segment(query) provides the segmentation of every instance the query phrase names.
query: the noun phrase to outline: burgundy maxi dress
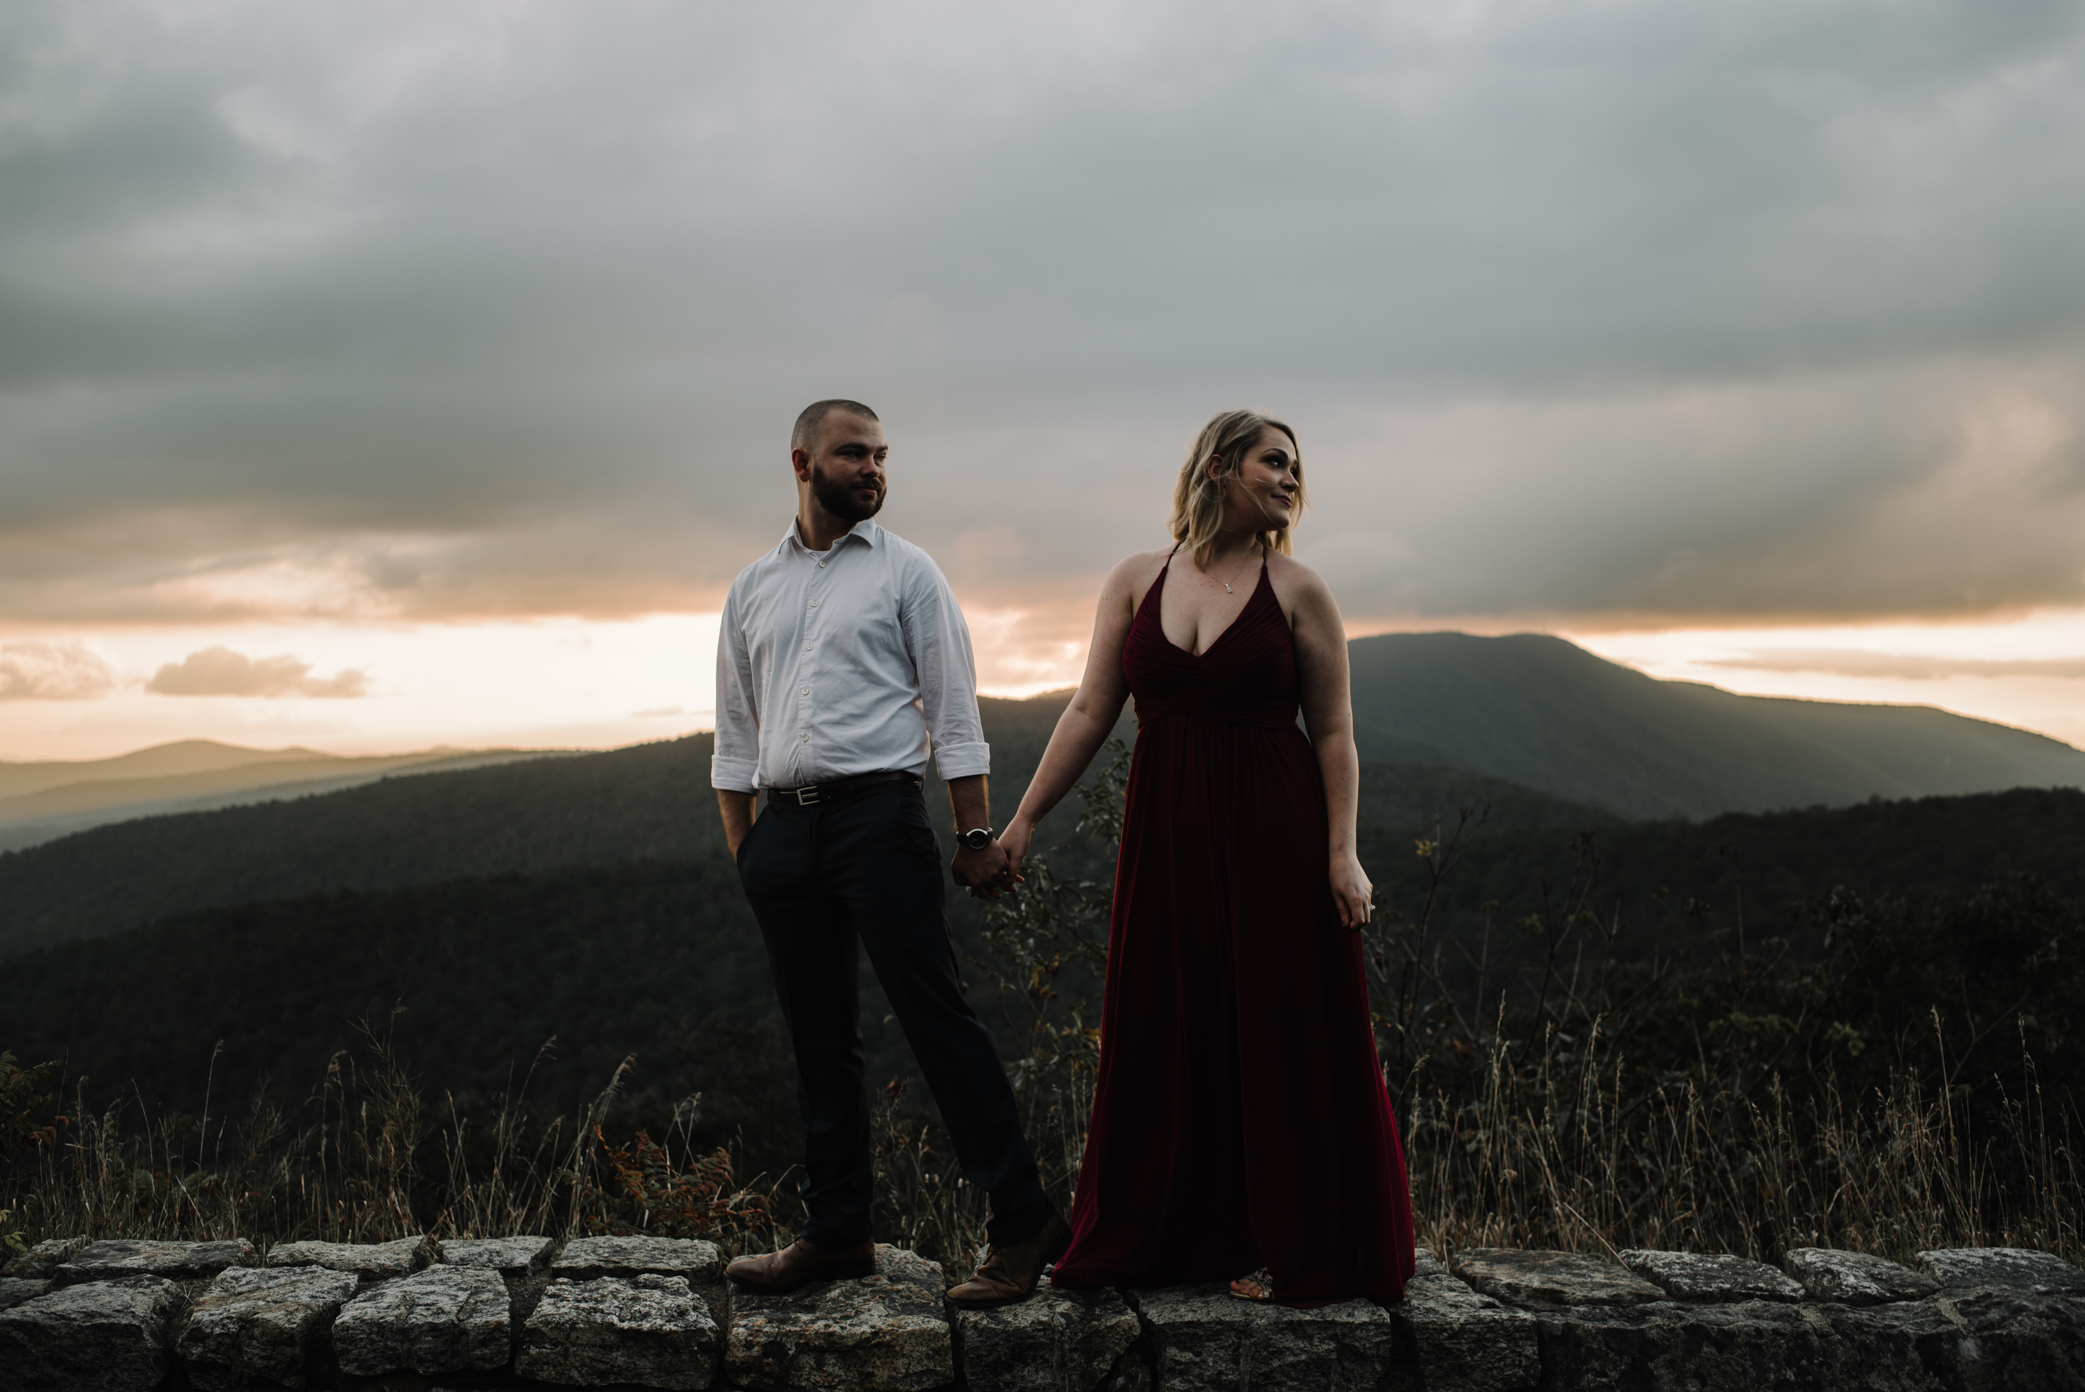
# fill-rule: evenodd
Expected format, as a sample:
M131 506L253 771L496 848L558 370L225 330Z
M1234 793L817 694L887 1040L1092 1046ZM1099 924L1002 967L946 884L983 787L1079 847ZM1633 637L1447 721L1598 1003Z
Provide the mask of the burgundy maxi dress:
M1053 1275L1055 1285L1147 1287L1233 1279L1265 1266L1282 1304L1315 1304L1358 1296L1397 1301L1414 1269L1414 1236L1405 1165L1370 1026L1360 934L1341 928L1330 889L1327 802L1314 749L1298 726L1299 678L1293 639L1264 566L1241 615L1199 656L1172 646L1159 625L1163 571L1135 613L1121 659L1139 719L1113 903L1096 1099L1072 1213L1072 1244Z

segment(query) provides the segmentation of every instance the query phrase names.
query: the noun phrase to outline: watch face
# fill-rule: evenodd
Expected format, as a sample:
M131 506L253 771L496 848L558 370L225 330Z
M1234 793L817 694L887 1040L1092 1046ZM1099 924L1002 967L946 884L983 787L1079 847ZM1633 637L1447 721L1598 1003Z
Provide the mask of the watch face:
M961 840L966 847L974 851L984 850L990 843L992 838L991 832L986 829L973 829L962 834Z

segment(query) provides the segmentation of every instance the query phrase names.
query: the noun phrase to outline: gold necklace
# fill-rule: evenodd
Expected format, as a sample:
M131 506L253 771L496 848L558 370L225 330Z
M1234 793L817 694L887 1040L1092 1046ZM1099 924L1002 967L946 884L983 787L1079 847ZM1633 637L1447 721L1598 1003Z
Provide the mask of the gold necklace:
M1242 575L1242 571L1246 568L1246 564L1242 564L1239 568L1235 570L1232 577L1232 581L1234 581ZM1231 581L1219 581L1223 586L1228 594L1234 593ZM1255 547L1256 551L1263 548ZM1249 564L1249 557L1247 564Z

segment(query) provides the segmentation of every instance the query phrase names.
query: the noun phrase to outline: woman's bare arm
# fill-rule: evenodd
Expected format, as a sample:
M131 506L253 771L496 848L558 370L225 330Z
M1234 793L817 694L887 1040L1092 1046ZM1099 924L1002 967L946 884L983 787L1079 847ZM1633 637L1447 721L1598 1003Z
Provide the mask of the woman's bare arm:
M1029 847L1036 825L1060 802L1086 770L1119 718L1130 691L1121 669L1122 650L1134 615L1136 598L1154 567L1150 557L1139 554L1120 562L1104 581L1086 666L1078 689L1059 720L1016 813L999 838L1009 854L1012 870L1017 871Z
M1293 597L1293 631L1300 669L1302 709L1307 729L1318 758L1325 786L1330 836L1330 882L1342 924L1356 930L1370 919L1373 888L1358 860L1357 841L1359 762L1353 732L1348 654L1344 624L1328 586L1309 568L1292 563L1286 585Z

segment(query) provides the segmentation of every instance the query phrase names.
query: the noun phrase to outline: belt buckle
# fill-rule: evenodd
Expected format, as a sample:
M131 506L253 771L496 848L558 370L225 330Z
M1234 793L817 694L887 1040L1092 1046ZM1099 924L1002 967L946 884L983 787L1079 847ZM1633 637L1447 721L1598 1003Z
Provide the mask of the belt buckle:
M807 784L791 790L794 797L800 806L816 805L819 800L819 786L815 784Z

